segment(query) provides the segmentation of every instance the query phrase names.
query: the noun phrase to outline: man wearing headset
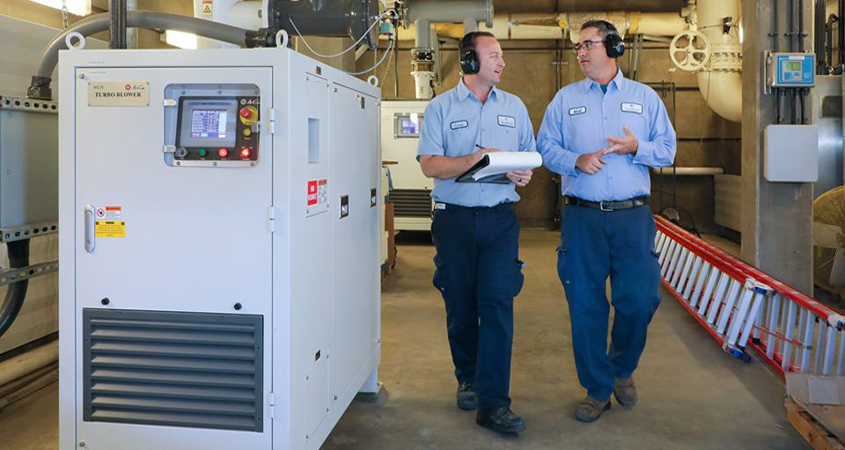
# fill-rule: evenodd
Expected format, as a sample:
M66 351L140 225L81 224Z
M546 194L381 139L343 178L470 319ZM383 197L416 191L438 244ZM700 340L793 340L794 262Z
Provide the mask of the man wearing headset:
M486 32L470 32L461 40L459 49L463 76L456 87L434 98L425 111L417 157L424 174L435 179L432 195L435 202L431 232L436 250L433 285L441 292L446 306L447 330L458 385L457 406L464 410L477 410L476 421L479 425L500 432L516 433L525 430L525 421L510 410L509 384L513 333L513 299L521 289L523 281L518 253L519 223L511 205L519 199L514 186L526 187L532 176L532 170L516 171L506 174L510 182L503 184L475 183L459 183L454 179L473 166L485 153L501 151L535 151L535 140L527 109L519 98L496 88L505 65L502 49L493 35Z
M654 250L655 224L648 203L650 192L649 168L672 165L676 149L676 135L663 104L657 94L649 87L624 77L615 60L625 52L622 40L614 26L607 21L589 21L583 24L575 49L580 67L587 78L561 89L548 107L538 135L538 147L547 168L561 175L565 207L561 227L561 245L558 249L558 272L568 300L576 369L587 396L577 409L576 419L586 422L596 421L610 406L610 393L624 407L633 407L638 399L632 376L645 345L648 325L659 304L659 268ZM611 280L611 303L615 309L610 349L607 344L609 309L605 286L608 275Z

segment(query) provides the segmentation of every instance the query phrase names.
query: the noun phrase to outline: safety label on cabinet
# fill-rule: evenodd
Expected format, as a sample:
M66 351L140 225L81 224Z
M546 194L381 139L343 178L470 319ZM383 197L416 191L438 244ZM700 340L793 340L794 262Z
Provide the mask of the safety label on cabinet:
M95 208L95 233L96 237L117 237L121 238L125 237L125 222L122 217L122 206L105 206Z
M327 203L328 199L328 190L327 179L322 179L320 180L314 180L308 181L307 188L307 205L310 206L321 205Z

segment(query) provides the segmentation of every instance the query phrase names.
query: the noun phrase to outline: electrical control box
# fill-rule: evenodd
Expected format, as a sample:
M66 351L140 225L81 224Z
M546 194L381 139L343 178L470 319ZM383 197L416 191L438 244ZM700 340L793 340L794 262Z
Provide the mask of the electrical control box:
M178 51L166 50L90 50L61 52L58 79L62 101L59 107L59 230L60 412L59 449L181 450L188 447L209 450L318 450L362 386L371 386L380 359L379 144L380 91L377 87L286 48Z
M764 133L764 177L771 182L816 182L818 178L818 159L819 137L818 127L814 125L768 125Z
M9 237L2 235L3 241L15 237L16 232L30 237L35 229L40 233L44 225L53 230L58 218L58 156L57 152L58 146L57 103L8 96L0 98L0 228L4 234L11 233Z
M816 58L815 54L809 53L773 53L767 56L767 83L769 87L776 88L807 88L815 86L815 74Z

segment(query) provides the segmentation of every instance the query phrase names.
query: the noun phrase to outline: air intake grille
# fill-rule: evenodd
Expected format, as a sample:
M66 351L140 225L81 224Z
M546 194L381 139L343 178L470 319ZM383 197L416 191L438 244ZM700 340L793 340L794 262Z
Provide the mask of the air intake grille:
M84 420L88 421L234 430L263 432L262 374L263 370L263 323L261 315L246 315L85 309L83 313L84 353Z
M394 204L394 215L397 217L421 217L430 218L432 209L431 190L426 190L395 189L390 191L389 195Z

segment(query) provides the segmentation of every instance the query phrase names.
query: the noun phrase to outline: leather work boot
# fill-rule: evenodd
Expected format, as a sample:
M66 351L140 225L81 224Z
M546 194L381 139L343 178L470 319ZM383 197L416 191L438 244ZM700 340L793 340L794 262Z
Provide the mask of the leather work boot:
M475 393L473 384L470 382L463 382L459 384L457 391L457 405L459 409L469 411L476 410L478 405L476 393Z
M526 428L526 424L523 418L514 414L508 406L503 406L486 412L478 411L476 418L477 424L485 428L502 433L514 433L523 432Z
M576 419L582 422L593 422L600 418L603 412L611 408L610 398L603 402L588 396L579 404L576 415Z
M614 395L619 404L626 408L632 408L637 404L638 397L635 385L632 377L624 379L620 378L615 378Z

